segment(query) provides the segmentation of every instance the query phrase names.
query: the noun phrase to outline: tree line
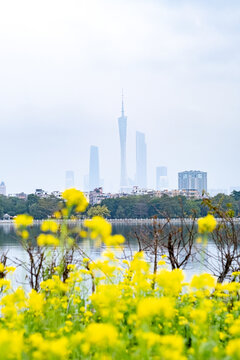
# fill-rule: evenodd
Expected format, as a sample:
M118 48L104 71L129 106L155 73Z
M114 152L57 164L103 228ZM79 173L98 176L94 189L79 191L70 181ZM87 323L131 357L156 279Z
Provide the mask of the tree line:
M168 217L173 218L179 218L183 216L188 217L194 214L197 218L204 216L208 213L208 209L201 199L188 199L183 196L170 197L165 195L160 198L147 195L141 195L137 196L129 196L113 199L106 199L102 201L101 205L89 206L83 216L90 217L97 215L113 219L134 218L151 218L155 216L162 218ZM8 214L13 217L19 214L28 214L32 216L36 219L45 219L49 217L61 207L62 200L53 196L45 198L41 198L33 194L29 194L26 200L13 197L0 196L0 218L2 219L4 214ZM230 207L234 212L235 216L240 216L240 191L233 191L231 195L219 194L212 198L213 205L220 205L225 212Z
M171 217L169 218L179 218L183 216L188 217L194 215L198 217L206 216L209 210L201 199L188 199L183 196L170 197L166 195L164 195L160 198L147 195L142 195L138 196L131 196L113 199L106 199L100 203L108 208L110 215L109 217L118 219L123 218L150 218L156 216L159 218ZM219 205L224 212L230 207L234 212L235 216L240 216L240 191L233 191L231 195L219 194L212 198L213 205Z
M26 200L17 198L18 197L12 197L0 196L0 218L2 219L5 213L13 217L19 214L28 214L32 216L36 219L45 219L52 215L58 208L61 200L55 197L56 196L52 196L45 198L41 198L33 194L29 194Z

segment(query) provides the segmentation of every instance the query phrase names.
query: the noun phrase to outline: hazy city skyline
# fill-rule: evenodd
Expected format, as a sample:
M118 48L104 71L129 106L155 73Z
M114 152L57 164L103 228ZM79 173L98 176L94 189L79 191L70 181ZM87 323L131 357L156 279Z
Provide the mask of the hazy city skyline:
M147 188L147 146L145 140L145 134L138 131L136 131L136 172L135 185L137 185L141 188Z
M70 169L75 173L75 186L83 189L83 176L89 172L89 146L94 143L100 150L100 167L106 191L118 191L120 174L120 151L117 118L121 109L121 89L124 88L125 111L128 117L127 140L127 175L133 179L135 174L135 130L146 134L148 165L148 188L155 188L157 166L164 163L168 168L169 188L177 188L177 175L179 171L198 169L208 172L208 188L213 189L223 189L240 185L240 170L233 155L238 144L240 108L239 98L240 88L239 46L240 38L240 7L238 1L200 1L192 0L166 1L120 0L116 2L107 0L69 1L44 0L38 3L26 0L1 3L0 22L0 53L1 57L0 118L2 136L0 146L2 158L0 177L5 183L8 193L34 192L35 188L42 188L50 191L63 189L65 185L65 170Z
M178 173L178 190L197 190L200 195L202 195L203 191L207 192L208 191L207 182L207 172L205 172L197 170L192 170L188 171L183 171Z
M157 167L156 168L156 190L163 190L168 189L168 182L167 171L167 167L165 166L159 166Z
M90 150L89 170L89 191L91 191L100 186L100 178L99 159L99 150L97 146L95 146L91 145Z
M123 93L122 95L122 100L121 115L118 119L119 136L120 142L120 182L119 187L123 188L128 186L127 164L127 150L126 146L127 140L127 118L124 113L124 108Z

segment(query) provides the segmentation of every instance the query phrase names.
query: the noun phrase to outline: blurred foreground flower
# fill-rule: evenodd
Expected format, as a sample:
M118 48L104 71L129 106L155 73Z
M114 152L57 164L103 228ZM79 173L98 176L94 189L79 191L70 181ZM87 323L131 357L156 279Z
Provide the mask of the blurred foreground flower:
M37 244L40 246L59 246L59 242L60 243L59 239L54 236L50 234L40 234L37 239Z
M25 227L29 226L33 224L33 217L25 214L21 214L23 215L17 215L14 219L14 223L17 229L18 228Z
M64 191L62 195L62 196L64 200L65 198L67 207L75 207L75 210L78 212L84 212L86 209L88 205L88 202L86 198L82 192L74 188L72 188Z
M41 226L41 230L45 232L50 231L54 233L56 233L58 230L59 226L55 221L51 220L47 220L43 221L43 222Z
M216 228L217 224L217 222L213 215L209 214L207 216L199 219L198 222L198 232L201 234L205 234L211 232Z

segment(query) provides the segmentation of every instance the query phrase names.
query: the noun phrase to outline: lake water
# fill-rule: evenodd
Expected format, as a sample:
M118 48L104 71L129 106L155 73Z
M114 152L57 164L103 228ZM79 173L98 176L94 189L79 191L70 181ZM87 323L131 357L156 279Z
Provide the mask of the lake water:
M2 223L0 226L0 255L7 252L7 257L9 258L8 265L15 265L19 260L28 264L28 256L20 244L18 236L16 235L14 227L12 223ZM134 235L135 232L140 233L141 231L141 225L117 224L113 226L113 233L121 234L126 238L126 242L124 245L124 252L118 252L117 255L120 259L125 256L129 257L139 249L137 241ZM185 270L186 280L188 281L193 274L200 273L207 270L204 266L204 258L201 250L205 245L204 249L208 248L211 252L215 252L214 244L209 241L207 245L197 244L195 249L196 255L194 259L190 260ZM94 247L94 242L90 240L86 239L78 242L82 249L91 259L95 259L99 257L103 249ZM12 278L15 285L22 285L28 287L27 283L25 270L21 267L18 266ZM40 225L34 225L30 230L31 237L36 238L40 232ZM149 256L148 259L150 261Z

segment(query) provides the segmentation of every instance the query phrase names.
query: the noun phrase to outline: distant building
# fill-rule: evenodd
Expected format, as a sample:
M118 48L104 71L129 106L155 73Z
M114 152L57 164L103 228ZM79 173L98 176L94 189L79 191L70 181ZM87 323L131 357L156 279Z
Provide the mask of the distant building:
M103 192L103 188L101 187L95 189L94 190L89 192L89 201L90 205L95 206L93 205L99 204L105 199L108 197L106 193L105 195Z
M97 204L101 204L101 202L105 199L107 199L112 198L110 199L120 198L126 196L130 196L130 194L117 193L111 194L113 193L104 193L102 187L99 187L88 193L85 193L85 195L91 205L93 206Z
M73 188L74 188L74 172L69 170L70 171L66 171L65 176L65 187L66 189Z
M121 190L124 186L125 187L128 185L127 178L126 157L126 146L127 126L127 118L124 114L124 108L123 99L123 95L122 97L122 110L121 117L118 118L119 131L120 141L121 160L120 179L120 184Z
M198 191L200 196L201 196L203 191L207 192L207 172L198 171L194 171L190 170L192 171L188 171L180 172L178 174L178 189L181 190L196 190Z
M141 188L137 186L133 186L131 193L133 195L149 195L153 196L156 195L156 191L151 189L143 188Z
M48 193L42 189L36 189L35 191L35 195L39 197L44 198L48 197Z
M27 196L28 196L26 193L22 192L21 193L9 194L8 193L8 197L15 197L20 199L27 200Z
M184 190L180 190L180 191L179 195L186 196L184 197L190 198L197 199L201 197L201 196L198 190L194 189L188 189Z
M99 166L99 154L98 147L94 146L91 146L90 149L90 154L89 173L89 190L92 191L100 186Z
M62 193L60 191L56 190L51 192L51 196L53 196L59 199L62 199Z
M146 188L147 186L147 152L145 138L145 134L137 131L136 134L136 181L136 185L140 187L141 188Z
M8 214L7 213L3 215L3 220L8 221L12 219L12 217Z
M155 196L158 197L166 196L166 195L170 197L183 196L188 197L186 198L190 198L199 199L200 198L200 194L199 194L198 190L191 189L187 190L180 190L172 189L174 190L169 190L157 191L155 192Z
M167 167L163 166L158 166L160 167L156 167L156 189L159 190L166 190L168 187Z
M6 186L4 182L2 181L0 184L0 195L2 195L6 196Z

